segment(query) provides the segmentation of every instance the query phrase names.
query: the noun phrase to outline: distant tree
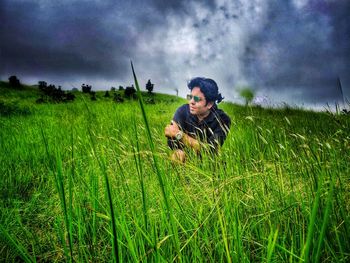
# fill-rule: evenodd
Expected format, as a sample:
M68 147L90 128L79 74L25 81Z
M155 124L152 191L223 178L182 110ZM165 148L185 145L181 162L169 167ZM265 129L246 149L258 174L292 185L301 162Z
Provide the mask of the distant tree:
M110 91L115 92L116 90L116 88L115 87L111 87Z
M82 86L82 92L85 93L90 93L92 89L92 86L91 85L83 84L82 84L81 88Z
M17 88L21 86L19 79L15 76L13 75L14 76L10 76L8 80L9 80L9 85L12 87Z
M128 98L134 97L134 96L136 92L136 91L133 85L130 87L126 87L125 91L124 92L124 96Z
M119 86L119 91L123 91L124 89L124 87L123 86Z
M71 91L74 92L78 92L80 90L75 87L74 88L73 87Z
M65 92L63 91L62 90L61 86L57 86L59 87L54 91L53 97L55 101L61 101L65 99Z
M47 82L43 81L38 81L38 86L40 90L45 90L43 89L47 88Z
M245 100L245 104L246 106L253 101L255 95L253 90L249 87L244 87L240 89L239 93L241 97Z
M109 90L107 90L104 95L105 99L106 98L110 97L110 95L108 91Z
M154 84L152 84L150 78L146 84L146 90L150 93L152 93L154 86Z
M57 89L56 86L52 84L48 85L45 81L39 81L38 84L40 90L43 94L40 96L42 97L37 100L37 103L41 103L45 102L44 95L46 99L47 100L55 102L62 102L73 101L75 98L74 94L63 91L61 86L57 86L59 87Z
M54 95L56 91L57 90L55 85L51 84L47 86L45 87L46 86L42 86L41 91L43 91L45 95L46 95L53 98L54 97L56 96Z

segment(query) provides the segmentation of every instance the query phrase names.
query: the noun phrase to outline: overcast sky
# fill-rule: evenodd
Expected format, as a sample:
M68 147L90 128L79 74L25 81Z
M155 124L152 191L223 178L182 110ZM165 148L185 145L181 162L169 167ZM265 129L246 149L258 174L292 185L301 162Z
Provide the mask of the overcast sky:
M197 0L177 1L147 0L133 1L72 0L50 1L46 0L0 0L0 79L7 80L10 75L17 75L23 83L34 84L41 80L70 89L74 86L80 88L82 83L92 84L94 90L130 85L132 81L130 63L132 59L142 89L149 78L155 83L155 92L174 94L177 87L183 97L188 91L185 83L194 76L214 78L226 100L238 101L237 89L246 85L253 88L260 99L272 104L284 102L294 105L322 105L342 100L340 89L337 85L337 76L341 79L344 95L350 99L350 0L223 0L201 1Z

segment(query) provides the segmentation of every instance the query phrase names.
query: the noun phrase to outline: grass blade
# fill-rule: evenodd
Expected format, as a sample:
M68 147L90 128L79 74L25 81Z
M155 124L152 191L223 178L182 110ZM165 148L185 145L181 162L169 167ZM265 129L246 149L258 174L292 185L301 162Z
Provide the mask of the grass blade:
M326 203L326 207L323 218L320 234L318 240L317 248L316 253L314 258L314 262L319 262L321 255L321 251L324 240L327 227L329 221L330 213L332 206L333 197L334 185L334 180L332 176L331 178L331 182L330 189L328 194Z
M62 163L62 162L60 157L58 153L57 155L57 169L56 186L60 197L62 212L64 216L65 226L66 224L66 229L68 237L68 241L70 252L70 263L73 259L73 255L72 236L71 220L70 214L67 210L66 196L64 186Z
M36 262L36 260L30 256L29 252L25 249L21 243L13 238L3 227L4 226L0 225L0 235L4 241L6 241L15 248L21 258L24 262L29 263Z
M155 153L155 149L151 133L150 125L149 124L144 106L143 100L139 86L138 82L133 65L131 61L131 66L133 74L135 85L137 92L143 119L146 126L146 130L147 136L153 159L153 163L156 171L157 176L160 186L164 201L166 206L167 212L167 214L170 220L171 228L175 238L175 245L177 250L178 256L181 253L177 230L176 229L172 211L165 188L165 186L163 178L163 174L160 168L158 163L157 156Z

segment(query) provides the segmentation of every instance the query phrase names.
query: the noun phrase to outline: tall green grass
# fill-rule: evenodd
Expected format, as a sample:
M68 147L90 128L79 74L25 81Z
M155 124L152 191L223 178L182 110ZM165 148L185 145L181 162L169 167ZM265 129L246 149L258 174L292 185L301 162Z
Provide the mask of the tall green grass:
M134 69L132 71L139 99L117 104L97 94L98 99L95 103L80 93L75 103L36 105L34 95L20 103L30 106L30 114L17 114L0 116L0 261L9 262L61 261L92 262L118 261L164 262L174 261L199 262L346 262L350 260L349 223L350 200L349 169L350 143L349 118L344 115L334 115L296 110L276 110L257 108L247 108L227 103L220 105L232 118L231 131L218 157L204 154L201 158L192 155L184 165L173 165L169 159L169 153L163 133L176 108L186 101L158 94L154 95L156 105L145 105ZM16 93L2 90L0 100L15 100Z

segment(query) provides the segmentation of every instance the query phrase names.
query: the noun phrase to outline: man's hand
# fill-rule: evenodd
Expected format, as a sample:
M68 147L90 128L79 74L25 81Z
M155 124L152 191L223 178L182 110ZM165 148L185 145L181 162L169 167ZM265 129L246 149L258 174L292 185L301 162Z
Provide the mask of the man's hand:
M200 144L198 140L194 138L193 138L185 133L184 133L182 138L181 141L181 142L185 144L185 146L189 147L193 149L197 152L201 151L200 150ZM173 121L172 120L171 124L166 126L165 129L165 136L169 138L175 138L176 134L180 131L180 129L177 123Z
M180 131L179 127L176 122L172 121L171 124L166 126L165 129L165 136L170 138L174 138L179 131Z

